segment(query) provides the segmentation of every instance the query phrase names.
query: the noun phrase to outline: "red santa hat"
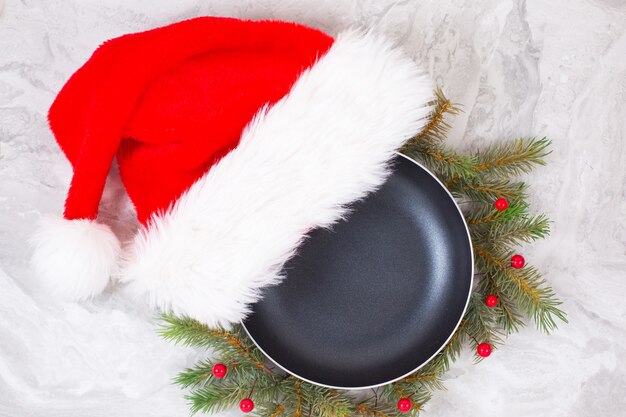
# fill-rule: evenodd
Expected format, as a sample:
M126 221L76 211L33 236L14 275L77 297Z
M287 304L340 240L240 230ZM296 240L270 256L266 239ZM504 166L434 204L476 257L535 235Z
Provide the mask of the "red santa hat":
M347 31L333 38L317 30L293 23L201 17L145 32L123 36L104 43L64 86L50 109L49 122L56 139L74 170L63 219L45 218L36 236L33 262L36 272L53 292L76 300L100 294L113 275L149 300L152 305L194 318L214 326L239 321L248 313L250 304L260 297L262 287L280 282L282 268L312 228L327 227L345 215L349 205L381 185L388 174L388 162L403 143L423 127L432 97L432 84L406 55L379 36L360 31ZM98 207L112 159L117 156L121 178L135 209L142 228L124 250L109 227L96 222Z

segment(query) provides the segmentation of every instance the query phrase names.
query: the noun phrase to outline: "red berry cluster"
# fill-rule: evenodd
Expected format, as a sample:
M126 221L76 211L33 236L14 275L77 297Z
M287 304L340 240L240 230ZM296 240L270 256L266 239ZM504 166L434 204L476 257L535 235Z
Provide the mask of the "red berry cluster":
M489 356L492 352L492 346L488 343L480 343L477 347L477 354L481 357L485 358ZM511 267L517 269L521 269L525 264L525 260L523 256L519 254L515 254L515 255L511 257ZM488 294L485 298L484 302L487 307L492 308L497 306L499 301L497 296L493 294ZM500 211L503 211L507 209L509 204L507 200L503 198L498 198L493 204L496 209Z

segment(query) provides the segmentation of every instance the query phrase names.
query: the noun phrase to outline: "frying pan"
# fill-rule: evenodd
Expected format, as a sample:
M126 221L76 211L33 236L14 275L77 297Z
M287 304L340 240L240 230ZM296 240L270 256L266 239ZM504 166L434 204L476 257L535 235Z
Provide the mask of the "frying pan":
M349 216L329 230L315 230L285 267L285 279L281 284L266 289L263 298L253 306L253 313L242 323L248 335L266 356L284 370L306 381L327 387L345 389L363 389L391 383L419 369L441 350L456 330L467 308L473 280L473 253L468 229L459 207L442 183L420 164L399 154L394 161L394 171L381 188L353 206Z

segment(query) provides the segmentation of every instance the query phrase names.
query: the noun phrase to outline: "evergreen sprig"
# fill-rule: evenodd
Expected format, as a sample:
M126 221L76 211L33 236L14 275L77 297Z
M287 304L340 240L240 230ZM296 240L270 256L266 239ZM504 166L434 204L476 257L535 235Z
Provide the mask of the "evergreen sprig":
M451 127L448 118L459 114L461 107L445 97L441 89L436 89L430 120L422 131L406 143L402 153L421 162L441 180L461 205L471 234L475 265L475 286L465 314L456 331L438 354L420 369L405 378L374 390L373 394L365 397L314 385L278 371L266 364L264 356L248 338L239 324L228 330L210 328L190 318L166 314L162 316L159 332L166 340L196 348L208 349L216 359L201 361L180 373L173 381L190 392L187 396L192 414L200 412L213 413L236 407L241 399L251 396L255 403L254 415L261 417L295 416L320 417L384 417L417 416L435 391L443 388L442 378L466 345L474 349L480 343L486 342L495 347L501 345L508 334L518 331L525 323L525 318L531 318L540 330L548 333L554 330L559 322L566 322L566 315L560 308L561 303L535 267L529 265L517 270L510 265L510 258L517 247L546 237L549 233L549 220L544 214L533 214L527 202L528 186L515 177L531 172L535 166L544 165L550 143L546 138L520 138L496 144L472 153L462 153L446 147L444 143ZM228 365L228 378L217 379L212 376L212 367L217 361ZM407 414L400 413L396 406L399 398L410 397L414 408ZM500 197L508 199L509 207L503 211L496 210L492 203ZM498 306L491 308L486 306L484 300L489 293L498 296Z
M441 88L437 87L435 91L435 97L431 105L433 109L432 113L425 127L405 144L402 150L403 153L410 152L416 147L424 143L433 144L441 143L445 141L450 130L451 126L445 118L448 116L457 116L461 111L461 105L452 101L445 96Z
M488 242L489 246L511 248L525 243L529 243L535 240L545 238L549 233L549 220L545 215L541 214L533 217L527 216L519 216L508 219L493 219L490 223L474 224L470 225L471 233L473 241L477 243Z
M432 144L425 142L416 144L411 148L404 149L404 152L407 156L418 159L429 169L434 172L439 173L440 178L464 178L468 181L476 175L476 167L475 158L470 155L461 154L439 144Z
M162 314L161 319L161 326L156 330L164 339L175 343L198 348L210 348L216 355L220 355L224 361L235 363L250 364L259 369L265 369L264 356L247 337L240 326L234 326L232 332L219 328L211 328L197 321L185 316L177 316L170 314Z
M531 138L518 138L513 141L500 143L486 148L485 150L477 152L475 160L476 164L476 171L484 175L489 175L507 178L507 177L518 176L524 173L529 173L537 165L545 165L545 158L549 153L548 148L551 142L546 138L537 139Z
M535 267L526 265L521 269L511 268L509 261L514 252L493 248L489 250L480 246L474 246L475 262L480 269L485 272L485 277L491 281L492 285L505 294L517 304L517 308L525 312L527 316L532 317L540 330L549 333L557 328L557 320L567 322L565 315L558 307L561 303L556 297L554 291L546 285L539 272Z

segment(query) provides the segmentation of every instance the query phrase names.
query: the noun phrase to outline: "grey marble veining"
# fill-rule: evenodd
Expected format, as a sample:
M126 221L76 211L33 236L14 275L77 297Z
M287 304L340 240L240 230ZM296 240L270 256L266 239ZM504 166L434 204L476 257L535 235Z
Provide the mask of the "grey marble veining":
M455 120L450 142L464 150L520 135L549 136L554 142L548 165L527 178L534 188L533 208L547 213L554 220L552 238L522 249L527 259L542 269L563 300L571 322L549 337L531 327L510 338L509 343L479 365L473 365L470 353L464 354L446 377L447 391L439 392L426 408L428 417L494 415L521 416L621 416L626 408L626 166L624 143L626 139L626 3L622 0L483 0L363 1L305 0L183 1L7 0L3 10L0 0L0 279L0 416L110 416L187 416L183 395L168 379L197 358L199 353L162 342L154 333L153 313L118 287L92 302L78 304L51 302L38 292L30 278L27 238L41 213L60 212L71 173L46 126L45 112L64 81L103 40L128 32L142 30L186 18L208 14L252 18L272 18L298 21L334 33L353 24L377 28L397 40L444 88L450 97L464 104L465 112ZM124 236L133 212L114 172L102 202L103 218Z

